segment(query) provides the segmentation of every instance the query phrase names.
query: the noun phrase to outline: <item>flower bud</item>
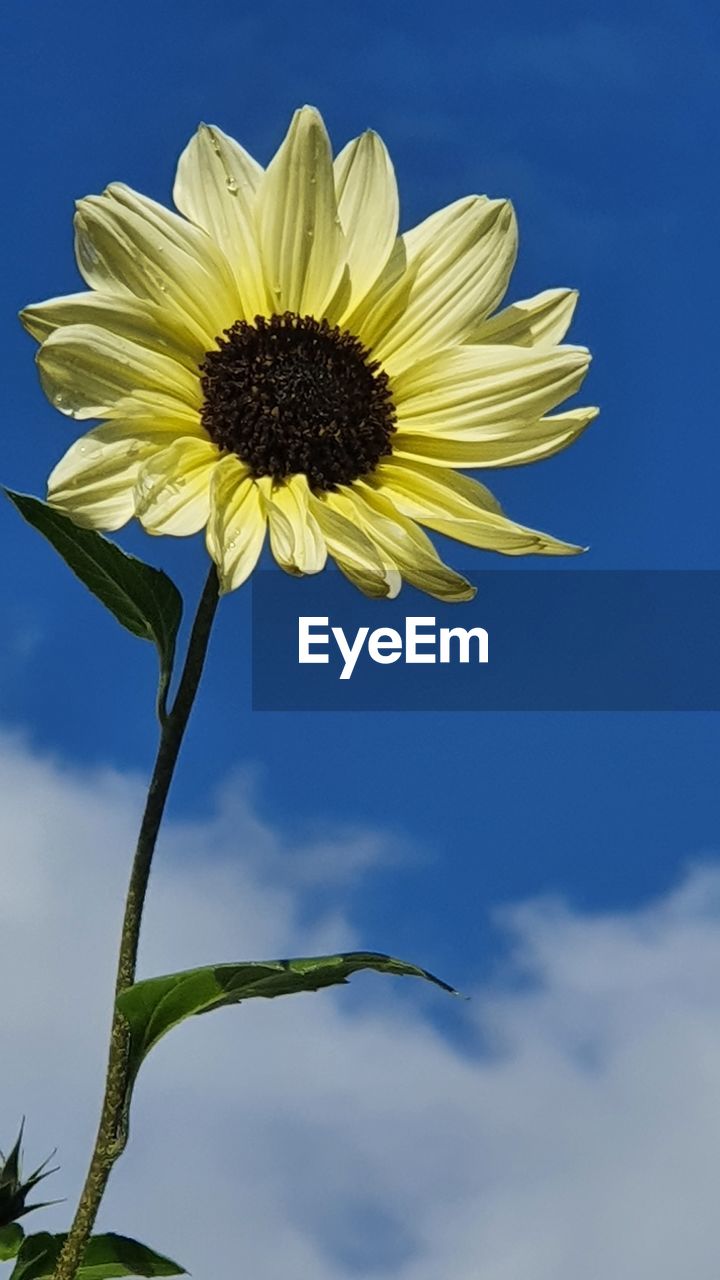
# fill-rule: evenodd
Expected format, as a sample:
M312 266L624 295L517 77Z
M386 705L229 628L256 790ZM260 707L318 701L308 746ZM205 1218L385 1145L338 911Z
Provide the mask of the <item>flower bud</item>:
M26 1198L40 1181L56 1171L56 1169L45 1169L53 1153L28 1177L24 1180L21 1171L21 1147L24 1125L23 1120L17 1140L6 1159L0 1150L0 1229L8 1226L27 1213L55 1202L48 1202L26 1205Z

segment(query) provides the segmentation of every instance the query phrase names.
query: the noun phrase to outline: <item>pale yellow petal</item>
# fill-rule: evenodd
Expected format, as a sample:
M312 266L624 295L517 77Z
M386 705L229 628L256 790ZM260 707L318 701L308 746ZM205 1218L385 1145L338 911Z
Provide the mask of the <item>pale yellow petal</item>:
M293 527L280 509L272 503L271 496L274 481L268 476L263 476L256 480L267 522L271 551L278 564L287 572L296 575L298 571L294 558L295 541Z
M295 113L286 137L265 173L258 192L257 213L259 239L271 305L276 312L288 310L321 318L326 312L347 273L345 243L337 207L330 144L321 116L313 108L305 107Z
M447 602L464 601L474 598L475 589L467 580L444 564L429 539L412 519L407 518L384 493L378 491L365 482L358 481L351 487L341 490L339 496L345 501L347 517L355 520L390 564L394 565L403 578L418 589Z
M413 519L421 519L423 512L433 509L433 503L448 492L463 496L465 503L497 514L501 513L501 506L490 490L479 482L425 465L393 457L391 461L382 461L365 482L392 500L401 512ZM469 508L464 514L470 514Z
M366 296L352 309L342 316L342 326L358 336L366 347L371 347L374 335L385 331L402 316L412 288L413 279L407 270L407 253L403 238L399 237L395 242L386 266Z
M171 407L175 403L195 411L202 401L198 377L172 359L92 325L75 325L55 330L39 350L37 360L42 384L47 396L61 412L78 419L126 416L136 399L135 409L148 398L151 407L155 396L164 397Z
M184 536L196 533L207 524L210 505L210 486L220 455L215 445L208 441L191 438L180 438L154 453L142 467L138 475L135 491L135 512L148 534Z
M83 278L93 288L108 294L134 297L155 303L163 310L179 312L184 323L208 351L217 336L237 318L239 299L230 268L221 251L208 234L150 200L119 184L113 184L100 196L88 197L79 202L75 219L77 262Z
M397 595L401 585L401 579L394 565L389 565L386 557L382 557L374 544L353 519L343 513L347 508L341 493L327 492L310 496L310 509L315 516L330 553L338 567L351 583L368 596L374 598L392 598Z
M572 444L600 412L596 407L588 407L538 419L534 421L512 421L491 427L473 437L465 436L453 439L435 433L415 434L401 430L393 437L393 455L440 467L481 468L496 468L522 465L550 457Z
M498 503L485 487L466 477L450 471L444 472L417 464L399 463L384 465L373 475L372 484L379 493L389 498L399 511L412 520L416 520L438 532L482 549L497 551L509 555L541 554L546 555L573 555L582 552L584 548L554 538L544 533L521 526L504 516Z
M211 504L206 533L207 548L218 569L220 589L223 594L237 588L250 576L258 561L265 538L267 521L266 504L256 483L245 466L234 456L225 456L215 468L210 497Z
M393 165L382 139L372 131L368 131L349 143L337 156L334 165L338 210L345 235L347 258L350 271L351 295L347 311L354 310L367 294L387 264L397 237L399 213L399 198Z
M191 437L207 442L209 438L201 423L198 413L190 414L186 417L181 413L166 416L155 412L150 412L145 416L141 414L132 414L126 418L113 418L87 434L83 439L98 437L109 443L129 438L161 448L165 448L177 439Z
M151 439L135 437L126 430L123 435L102 425L75 442L49 475L48 483L48 502L71 517L74 522L85 527L111 531L122 527L134 514L134 488L140 468L158 446Z
M392 382L398 425L404 433L427 434L450 439L479 439L494 432L498 425L506 422L534 421L579 389L591 358L584 348L565 346L550 349L518 348L507 346L474 345L460 347L428 357L394 378Z
M182 434L193 435L198 434L207 435L200 421L199 404L197 400L192 404L182 402L176 395L143 388L139 388L123 399L116 407L110 415L113 419L123 419L141 422L145 422L151 419L159 425L167 424L173 426L182 422L186 426Z
M233 273L242 306L237 318L252 321L256 314L268 314L268 303L255 227L255 201L264 169L234 140L216 127L202 124L180 156L173 193L175 204L185 216L209 234L223 251Z
M505 292L517 252L517 229L513 210L509 202L472 197L439 212L404 237L410 288L402 277L395 287L399 299L389 296L374 314L363 320L362 338L391 374L399 373L427 353L465 341L485 316L496 307Z
M266 498L268 505L268 518L271 550L278 564L290 574L312 574L320 572L324 568L327 557L327 546L315 516L310 509L310 492L306 477L297 473L276 484L270 486Z
M109 295L91 291L60 297L27 307L20 314L20 318L27 331L41 343L59 327L88 324L104 329L109 333L129 340L156 352L167 355L195 373L205 354L205 346L184 322L180 313L161 308L152 303L128 296Z
M496 315L482 321L470 335L469 340L476 343L505 344L520 346L546 347L559 344L564 338L571 323L578 299L578 291L567 289L550 289L542 292L529 299L519 301L510 305Z

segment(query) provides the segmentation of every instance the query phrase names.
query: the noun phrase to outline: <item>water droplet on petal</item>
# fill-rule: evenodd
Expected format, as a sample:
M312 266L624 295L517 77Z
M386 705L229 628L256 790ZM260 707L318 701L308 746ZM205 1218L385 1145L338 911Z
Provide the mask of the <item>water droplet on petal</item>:
M84 457L89 458L97 457L103 453L103 446L99 441L87 438L79 441L78 450L79 454Z

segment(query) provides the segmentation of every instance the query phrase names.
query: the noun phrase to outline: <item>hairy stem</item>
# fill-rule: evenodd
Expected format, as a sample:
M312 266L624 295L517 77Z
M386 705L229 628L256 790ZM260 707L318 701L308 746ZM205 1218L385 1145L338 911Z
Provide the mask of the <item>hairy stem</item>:
M181 745L202 674L211 629L218 603L217 575L213 565L209 573L193 624L184 665L173 707L163 720L157 753L138 838L126 899L117 970L116 995L134 983L143 910L156 842ZM125 1147L127 1122L125 1101L127 1084L128 1030L124 1020L116 1011L113 1017L105 1091L97 1137L86 1179L74 1220L54 1272L54 1280L74 1280L80 1266L112 1168Z

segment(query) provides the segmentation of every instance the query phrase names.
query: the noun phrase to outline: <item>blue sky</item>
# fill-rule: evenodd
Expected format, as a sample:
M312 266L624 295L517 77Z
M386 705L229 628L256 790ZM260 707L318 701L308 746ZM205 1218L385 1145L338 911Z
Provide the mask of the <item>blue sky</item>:
M582 567L718 567L715 512L718 451L713 369L701 339L715 321L709 279L716 243L713 84L717 29L710 6L690 4L680 20L673 5L551 5L540 17L534 6L511 4L487 17L477 5L274 5L259 13L242 4L130 3L98 8L87 0L61 7L44 1L4 18L6 161L11 196L5 203L2 341L6 414L2 479L15 487L41 493L46 473L77 430L46 404L35 380L32 345L13 317L23 303L77 288L69 228L73 200L117 178L167 200L176 155L200 118L219 123L264 160L277 145L293 107L307 100L319 105L337 142L371 125L385 136L399 170L405 226L459 195L476 190L513 197L521 225L521 253L510 293L520 298L549 285L572 284L582 291L572 338L591 346L595 359L583 396L602 406L602 417L572 450L546 463L489 477L513 516L593 547ZM689 857L717 848L717 720L712 716L253 715L249 710L247 591L224 603L209 670L173 800L176 812L204 814L228 772L239 768L254 777L259 807L291 833L338 820L393 828L417 851L417 861L380 870L354 904L369 945L410 951L461 978L487 959L486 909L525 892L560 891L591 907L630 903L672 883ZM119 632L9 509L3 509L4 672L0 678L0 716L67 760L144 768L152 753L152 654ZM202 575L202 545L126 532L123 545L168 568L191 598ZM481 555L453 548L455 564L480 566Z
M176 157L200 119L221 125L265 162L283 135L292 110L307 100L321 109L338 146L367 127L377 128L395 159L406 227L466 192L512 197L520 217L521 249L510 297L571 284L582 292L572 337L595 353L583 398L600 405L602 416L571 450L540 465L490 476L490 482L514 518L592 547L577 571L596 568L717 568L717 375L709 346L716 323L718 18L714 5L653 2L253 4L241 0L51 0L7 7L2 19L3 237L0 347L5 392L1 480L11 487L41 494L50 468L78 432L44 401L16 312L24 304L79 288L72 256L72 201L116 179L168 200ZM651 1045L681 1045L685 1004L700 993L717 1041L718 1009L702 983L720 945L704 935L718 915L720 857L717 716L641 715L253 714L250 710L249 590L224 601L172 800L172 833L161 851L178 878L149 958L160 965L185 959L179 922L170 922L173 903L203 952L215 939L212 897L237 852L249 885L228 879L217 943L237 951L349 943L392 951L430 966L468 991L500 972L508 987L481 1031L519 1047L516 1092L584 1131L590 1113L600 1120L594 1149L606 1188L623 1187L601 1150L607 1105L620 1152L629 1121L643 1123L644 1079L619 1102L614 1077L584 1104L579 1075L554 1110L548 1101L585 1028L586 994L598 1027L616 998L611 1041L626 1050L625 1002L643 1027L647 947L657 944L657 987L647 982L652 1010L672 1009L674 1023L652 1024L643 1070L652 1073L661 1058ZM41 951L35 994L43 1000L71 928L58 895L79 873L101 898L93 852L127 848L143 777L153 757L154 653L125 635L8 506L0 506L0 782L10 810L9 864L41 902L33 858L45 853L46 912L28 908L26 928L59 944ZM400 1026L408 1062L419 1045L417 1089L425 1070L449 1106L464 1065L405 1004L382 1007L387 1040L374 1024L349 1022L331 1000L309 1025L319 1043L344 1040L349 1062L393 1056L393 1028ZM152 539L128 529L122 545L163 567L178 581L191 607L205 572L202 540ZM624 1271L605 1231L597 1275L673 1280L690 1256L665 1243L654 1260L640 1250ZM577 1253L542 1253L546 1212L540 1204L527 1268L511 1272L535 1280L579 1274L593 1231L577 1243ZM78 1178L82 1162L74 1134L55 1134L65 1097L44 1078L37 1085L38 1109ZM494 1118L515 1094L489 1069L477 1085L490 1110L476 1132L493 1165ZM306 1275L383 1275L324 1240L324 1268L308 1253ZM400 1257L434 1202L409 1197L385 1261ZM411 1280L451 1273L465 1280L452 1247L401 1275ZM546 895L572 906L513 918L513 929L496 909ZM218 1151L235 1102L228 1082L212 1114ZM559 1192L557 1223L583 1221L571 1206L579 1182L574 1173ZM681 1137L677 1164L659 1156L648 1137L645 1172L676 1168L685 1192ZM477 1034L455 1005L433 1012L445 1030ZM298 1078L331 1094L336 1080L308 1059ZM2 1083L14 1113L29 1108L20 1086L26 1067ZM132 1185L133 1167L118 1175L120 1203L143 1217ZM457 567L513 567L454 547ZM139 1141L148 1186L152 1184L152 1129ZM91 1017L103 1024L100 977L109 984L109 952L99 979ZM511 1274L489 1244L487 1280ZM527 970L538 984L537 1005L520 1005ZM689 1116L686 1128L701 1147L707 1115ZM530 1148L512 1148L513 1170L533 1168ZM711 1157L686 1169L714 1186ZM711 1276L709 1246L687 1271ZM99 949L112 930L85 915ZM655 1095L664 1116L676 1114L662 1081ZM73 1064L57 1024L58 1070ZM700 1058L708 1043L702 1037L673 1079ZM666 1222L660 1190L647 1224ZM508 953L519 947L529 961L505 970ZM623 1232L624 1198L607 1218ZM338 1169L329 1160L312 1171L333 1181ZM393 1081L377 1080L375 1098L392 1095ZM358 1148L348 1138L344 1168L353 1168ZM229 1055L219 1030L213 1066ZM420 1131L398 1131L396 1154ZM262 873L254 863L254 840L268 858ZM464 1120L442 1130L464 1140ZM590 1222L598 1187L587 1184ZM446 1169L463 1166L448 1146ZM705 1247L688 1219L688 1240Z
M716 152L718 118L713 109L716 21L709 5L642 5L508 5L491 12L452 0L440 6L274 5L259 11L243 4L138 3L60 6L41 0L3 20L6 170L11 188L3 212L6 254L1 315L6 425L1 476L13 487L41 493L46 475L77 429L46 405L35 379L32 344L14 319L22 303L78 288L71 250L72 200L118 178L167 200L176 156L200 118L218 123L265 160L281 138L293 107L307 100L319 105L338 143L371 125L385 136L398 168L406 226L459 195L475 190L512 197L519 213L521 249L512 296L566 283L582 290L572 338L591 346L595 359L583 396L602 406L602 416L572 450L543 464L490 476L511 515L592 547L581 567L719 567L715 515L718 454L714 375L701 338L715 322L709 275L716 245L717 178L707 158ZM393 828L418 858L380 870L355 901L368 944L410 952L462 980L492 955L485 911L493 904L528 893L557 890L590 907L631 903L673 883L688 858L718 848L717 720L703 715L254 715L249 711L248 591L226 601L172 805L180 814L208 813L216 786L234 769L253 775L260 809L291 833L337 820ZM8 508L1 508L2 586L6 618L0 716L68 760L144 769L151 757L153 654L121 633ZM121 535L124 545L169 569L191 599L202 576L201 541L151 540L133 529ZM453 547L455 564L479 567L482 555Z

